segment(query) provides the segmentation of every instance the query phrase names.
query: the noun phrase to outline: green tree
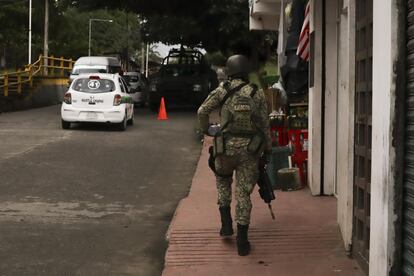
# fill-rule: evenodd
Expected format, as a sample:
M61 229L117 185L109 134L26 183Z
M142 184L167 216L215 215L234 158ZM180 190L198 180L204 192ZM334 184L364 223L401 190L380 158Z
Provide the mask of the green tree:
M50 0L51 4L50 17L50 53L57 56L78 57L87 53L88 33L88 18L110 18L114 20L112 24L97 22L93 22L93 34L92 49L94 54L101 54L110 52L127 53L131 56L136 56L139 51L141 39L150 42L163 42L167 44L181 44L192 47L196 46L205 48L209 52L221 52L225 57L233 53L241 53L252 57L256 61L267 58L269 53L275 52L276 32L250 32L248 26L248 0L150 0ZM17 66L25 63L24 58L27 52L27 20L28 14L27 1L0 0L1 7L0 12L0 45L6 53L8 59L13 58ZM33 57L42 52L43 30L43 12L44 0L33 0Z
M0 47L1 65L11 69L23 64L27 64L28 52L28 6L27 1L8 1L2 0L0 3ZM33 4L34 10L38 1L34 1ZM36 26L32 26L33 34L36 30Z
M176 0L126 0L122 1L104 0L60 0L63 5L79 7L83 9L93 9L105 7L112 9L116 8L125 9L138 13L145 19L142 28L143 38L151 42L163 42L169 44L183 44L189 46L197 46L205 48L208 52L220 51L227 56L235 52L246 54L257 60L269 53L270 46L275 47L276 32L250 32L248 25L249 13L248 0Z
M93 22L92 45L93 54L100 55L107 53L118 53L124 56L128 55L133 58L137 58L141 42L140 21L136 13L127 12L119 10L111 10L105 9L86 11L81 11L72 5L68 6L60 1L50 0L49 51L50 55L77 58L88 53L88 34L89 18L113 19L113 23ZM27 63L28 53L28 20L29 14L28 1L0 0L0 67L13 68L20 68ZM33 0L32 21L32 61L36 60L39 55L43 53L44 11L45 0Z
M93 55L103 55L109 53L117 53L124 54L128 53L130 57L137 58L141 43L140 34L140 25L138 16L136 14L124 12L119 10L96 10L88 12L81 12L76 8L70 8L62 13L62 17L60 31L54 39L54 41L50 51L59 55L68 56L76 58L80 56L88 54L89 19L93 18L98 19L112 19L113 23L105 22L100 22L94 21L92 24L92 32L91 51Z

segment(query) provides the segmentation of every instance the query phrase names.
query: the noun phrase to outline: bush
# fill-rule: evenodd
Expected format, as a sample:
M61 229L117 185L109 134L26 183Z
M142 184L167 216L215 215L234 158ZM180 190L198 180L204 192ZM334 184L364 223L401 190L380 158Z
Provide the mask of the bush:
M212 65L219 66L225 66L226 64L227 58L220 52L215 52L211 53L207 53L205 56L206 60Z
M274 84L278 82L279 78L279 76L277 75L267 75L263 77L263 82L266 87L272 86Z

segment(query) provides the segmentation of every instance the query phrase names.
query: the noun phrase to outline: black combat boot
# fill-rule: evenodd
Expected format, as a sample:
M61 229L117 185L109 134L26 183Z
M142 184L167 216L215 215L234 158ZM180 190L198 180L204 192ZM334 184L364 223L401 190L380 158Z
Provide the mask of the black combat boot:
M222 226L220 232L220 236L229 236L233 235L232 219L231 214L230 207L220 207L219 210L220 210L221 220Z
M238 255L241 256L245 256L249 254L250 250L250 244L248 240L248 231L249 225L243 225L237 224L237 239Z

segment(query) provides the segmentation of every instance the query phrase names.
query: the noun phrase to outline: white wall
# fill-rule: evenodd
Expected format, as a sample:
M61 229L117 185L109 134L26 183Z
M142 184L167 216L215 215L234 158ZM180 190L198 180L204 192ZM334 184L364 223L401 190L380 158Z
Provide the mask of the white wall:
M373 7L373 87L372 146L371 211L370 256L370 276L383 276L388 275L390 267L393 263L392 257L395 246L395 231L393 223L396 218L393 212L393 200L394 196L393 192L394 180L395 150L392 146L392 139L394 115L395 95L395 74L393 70L393 66L397 55L397 44L398 22L396 0L375 0Z
M325 98L324 143L324 195L333 195L334 192L336 172L337 142L337 128L338 100L338 50L337 17L338 5L337 0L326 1L326 23L325 21L326 39L325 45L326 53L325 64L326 68L325 87Z
M338 210L337 217L346 250L351 250L352 236L353 210L353 191L354 145L354 133L355 69L355 0L351 0L344 3L344 7L341 10L339 27L338 60L338 95L337 124L337 143L336 180L338 204Z
M322 53L322 0L311 0L311 17L310 32L315 31L315 51L314 87L310 88L309 93L309 141L308 164L308 173L309 185L312 195L319 195L321 191L321 114L321 108L322 104L321 100L322 86L322 59L321 61Z
M337 4L341 1L326 1L326 45L325 112L325 139L324 144L325 148L324 163L324 194L331 195L335 193L335 185L338 202L338 221L342 234L346 250L350 250L352 241L353 199L354 122L355 64L355 2L358 0L344 1L345 8L339 16ZM309 121L310 137L309 170L310 187L313 195L320 194L321 150L322 68L322 0L313 0L313 18L311 22L311 30L315 29L315 86L309 90Z

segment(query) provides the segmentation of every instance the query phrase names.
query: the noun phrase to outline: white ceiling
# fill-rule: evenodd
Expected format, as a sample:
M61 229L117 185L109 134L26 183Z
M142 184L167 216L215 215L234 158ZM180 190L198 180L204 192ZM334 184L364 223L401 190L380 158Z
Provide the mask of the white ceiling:
M279 21L280 15L281 4L281 0L252 0L250 4L250 30L278 30Z

